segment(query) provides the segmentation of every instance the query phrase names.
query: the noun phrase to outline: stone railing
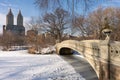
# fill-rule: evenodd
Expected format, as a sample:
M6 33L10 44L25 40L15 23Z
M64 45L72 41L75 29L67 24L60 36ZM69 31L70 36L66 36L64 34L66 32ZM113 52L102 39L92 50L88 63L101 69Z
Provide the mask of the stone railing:
M118 42L110 44L110 51L111 57L119 57L120 59L120 41L119 43Z
M120 42L113 42L115 43L111 43L110 46L110 57L112 64L119 65L120 66L119 62L120 64Z

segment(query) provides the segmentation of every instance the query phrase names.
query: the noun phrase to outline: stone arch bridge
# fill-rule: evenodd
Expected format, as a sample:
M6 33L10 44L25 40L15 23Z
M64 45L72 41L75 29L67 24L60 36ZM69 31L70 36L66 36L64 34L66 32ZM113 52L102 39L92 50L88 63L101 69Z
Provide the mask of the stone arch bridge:
M82 55L84 56L84 57L92 67L96 73L99 79L100 80L120 80L120 42L115 42L117 41L111 42L106 41L108 40L85 40L81 41L71 40L67 40L56 44L56 48L57 54L72 54L72 52L73 50L78 52Z

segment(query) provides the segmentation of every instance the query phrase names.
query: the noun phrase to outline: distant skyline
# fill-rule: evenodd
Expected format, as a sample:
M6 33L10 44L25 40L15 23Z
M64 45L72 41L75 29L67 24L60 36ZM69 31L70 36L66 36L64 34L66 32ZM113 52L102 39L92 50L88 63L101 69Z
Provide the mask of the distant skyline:
M34 0L0 0L0 33L2 33L2 26L5 25L6 25L6 16L8 13L10 8L11 8L14 16L14 24L16 24L16 18L19 11L20 9L21 11L21 12L24 18L24 25L29 21L32 16L36 16L34 17L39 16L39 11L35 5L34 4Z
M40 14L40 13L42 10L40 12L36 6L35 7L34 1L36 0L0 0L0 33L2 33L1 29L2 31L2 25L5 25L6 23L6 16L10 8L11 8L14 15L15 20L14 24L16 24L16 17L20 9L24 18L24 24L28 22L32 16L38 17ZM110 6L115 6L120 7L120 0L110 0L106 2L106 0L98 0L98 3L93 4L93 6L94 4L93 9L95 9L99 6L101 5L105 7Z
M1 25L5 24L6 18L6 16L10 8L11 8L14 15L14 17L16 17L19 11L20 9L24 18L24 21L28 21L31 16L38 16L39 15L39 11L37 9L34 4L34 0L0 0L0 25ZM16 25L16 21L15 19L15 23Z

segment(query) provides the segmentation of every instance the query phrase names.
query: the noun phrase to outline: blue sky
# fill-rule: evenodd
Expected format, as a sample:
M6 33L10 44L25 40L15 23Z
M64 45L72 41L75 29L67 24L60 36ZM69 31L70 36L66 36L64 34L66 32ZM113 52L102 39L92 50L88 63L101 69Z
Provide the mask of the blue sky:
M7 14L10 8L12 9L14 15L16 16L17 15L19 10L21 10L24 17L28 18L32 16L37 16L41 13L40 12L36 6L34 4L34 0L0 0L0 14L5 14L3 15ZM92 4L96 6L93 8L95 8L100 5L107 6L120 6L120 0L109 0L107 3L106 0L98 0L98 3Z
M34 4L34 0L0 0L0 14L5 14L3 15L7 14L9 9L11 8L15 16L18 14L19 8L21 10L24 17L28 17L28 18L32 16L37 16L41 13L40 12L36 6ZM109 0L108 2L104 2L107 0L98 0L98 3L92 4L95 5L95 8L100 5L107 6L120 6L120 0Z
M38 11L34 4L34 0L0 0L0 13L2 13L6 14L7 13L9 8L12 8L14 14L16 15L17 14L19 9L22 11L23 16L27 16L26 17L38 15Z
M16 16L17 16L19 10L21 10L22 14L24 17L24 23L28 21L29 21L31 16L36 16L34 17L39 16L40 12L36 6L34 4L34 0L0 0L0 31L1 33L2 25L6 24L6 15L8 12L10 8L11 8L15 18L16 18ZM104 7L111 6L119 6L120 8L120 0L110 0L106 2L106 0L98 0L98 2L94 4L92 5L94 5L93 9L94 9L101 5L106 6ZM16 25L16 19L15 20L14 24L15 23Z

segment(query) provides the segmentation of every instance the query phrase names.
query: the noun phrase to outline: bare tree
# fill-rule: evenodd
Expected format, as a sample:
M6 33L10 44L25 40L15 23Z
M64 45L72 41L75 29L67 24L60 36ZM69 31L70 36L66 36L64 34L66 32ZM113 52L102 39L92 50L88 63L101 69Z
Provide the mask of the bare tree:
M60 8L58 8L53 12L55 13L46 13L43 18L45 24L43 28L44 28L44 30L57 40L60 40L61 42L62 38L63 34L64 34L66 29L68 29L68 26L67 25L69 21L69 13L66 11Z
M82 8L80 9L85 11L91 7L92 7L92 3L94 2L98 2L99 1L91 0L35 0L35 2L36 6L37 6L41 9L48 9L52 8L55 9L58 7L66 8L63 6L67 5L65 6L68 7L68 10L69 8L72 13L73 15L74 13L77 8ZM103 0L105 1L107 0ZM80 7L80 5L81 5L81 6Z
M110 7L108 9L107 7L104 11L105 14L107 14L109 25L112 29L112 31L113 31L111 36L113 40L120 40L120 35L119 37L120 31L120 8Z
M88 15L87 22L89 23L88 27L89 26L91 30L91 32L94 36L94 38L100 39L102 36L102 32L103 20L105 16L103 12L105 10L101 7L99 7L99 8Z
M80 12L78 11L82 12L83 15L86 15L87 11L89 11L90 8L92 8L92 6L98 2L100 1L98 0L35 0L35 4L41 12L46 12L44 13L48 12L53 11L59 7L64 8L62 9L67 9L70 13L70 17L73 18L69 21L71 21L71 26L75 26L72 24L75 24L75 14L78 13ZM104 0L104 2L106 1L108 0Z
M98 9L92 12L87 16L79 16L75 17L75 21L74 26L75 27L77 31L75 32L80 33L81 37L82 35L84 39L87 37L97 39L104 39L105 37L105 35L103 35L102 31L106 26L110 26L113 32L111 36L112 38L112 40L120 40L120 35L119 37L120 31L119 33L120 29L120 8L110 7L106 8L100 7ZM105 24L105 22L104 18L107 17L107 22L109 23Z
M6 33L3 37L2 35L1 43L2 41L2 46L7 50L8 49L12 46L20 46L25 44L25 42L24 44L25 40L24 36L16 35L9 31L7 32Z
M104 18L107 17L107 20L108 24L106 25L109 25L112 29L113 32L111 36L112 36L112 40L120 40L120 38L118 34L119 34L120 26L120 9L119 8L111 7L105 8L99 7L98 9L89 14L86 20L87 20L87 25L88 23L87 27L88 26L91 32L95 39L103 39L106 37L102 34L102 30L103 30L105 26L104 22Z
M77 31L77 35L78 34L84 38L85 38L85 37L87 34L86 25L85 27L86 22L84 21L86 21L84 17L85 16L80 16L78 17L79 16L75 17L75 19L74 26Z
M28 28L28 30L33 30L41 32L39 31L41 31L40 27L41 29L40 25L41 27L42 21L41 17L33 17L33 15L28 23L26 23L26 25Z
M28 46L33 47L37 50L39 50L40 47L42 42L41 43L42 40L38 37L38 33L40 26L39 28L40 21L39 23L40 18L32 17L31 16L31 20L26 24L28 26L29 30L27 31L26 40L27 45L30 45Z

